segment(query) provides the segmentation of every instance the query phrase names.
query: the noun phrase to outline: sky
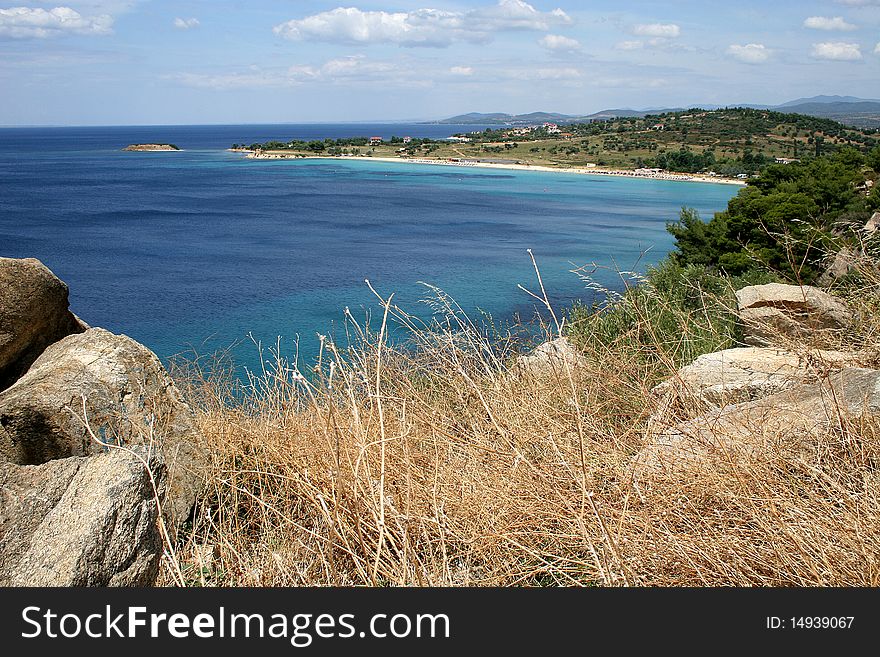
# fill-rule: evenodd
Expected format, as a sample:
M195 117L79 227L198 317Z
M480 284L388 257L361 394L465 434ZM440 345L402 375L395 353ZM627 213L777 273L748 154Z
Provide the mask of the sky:
M631 0L284 0L57 0L52 2L0 0L0 125L123 125L431 120L468 112L558 112L581 115L608 108L641 109L704 104L777 103L822 93L880 98L880 0L728 0L668 0L662 3Z

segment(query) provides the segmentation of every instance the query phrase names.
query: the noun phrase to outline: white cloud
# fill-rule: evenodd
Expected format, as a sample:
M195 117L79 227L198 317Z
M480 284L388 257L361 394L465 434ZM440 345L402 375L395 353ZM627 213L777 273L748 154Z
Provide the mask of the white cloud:
M633 27L632 32L638 36L644 36L664 38L677 38L681 33L679 25L673 24L668 24L655 23L651 24L638 24Z
M15 38L46 38L64 34L105 35L112 33L113 18L105 14L87 18L69 7L57 7L50 10L40 8L14 7L7 9L0 9L0 35Z
M178 29L184 30L188 30L199 26L201 24L197 18L189 18L185 19L178 17L176 17L173 22L174 27Z
M765 62L769 58L771 51L762 44L749 43L744 45L732 45L727 48L727 53L742 62L752 64L757 64Z
M813 29L831 31L851 31L857 29L856 25L847 22L841 17L827 17L813 16L805 19L803 25L808 28Z
M340 7L303 18L291 20L273 27L276 34L289 39L350 43L391 43L409 47L445 47L456 41L484 42L492 32L507 30L526 30L547 31L553 26L571 24L571 18L560 9L542 13L523 0L498 0L497 4L489 7L457 12L428 8L405 12L366 11L353 7Z
M348 85L360 82L367 84L378 80L384 83L418 83L413 69L405 65L384 61L371 61L361 54L331 59L318 66L306 65L294 65L287 68L265 69L253 66L245 70L218 74L180 73L164 77L190 87L221 90L267 87L292 87L309 82L319 82L326 83L343 82Z
M545 48L552 51L565 52L570 52L579 50L581 46L580 42L575 39L560 35L548 34L540 39L538 43Z
M880 5L880 0L836 0L838 4L857 7L861 6L865 6Z
M473 75L474 71L473 67L467 66L454 66L449 69L449 73L453 75L460 76L469 76Z
M880 42L878 42L875 47L873 52L875 53L873 54L880 54Z
M637 50L641 49L645 47L645 42L638 40L630 40L626 41L619 42L615 45L615 49L627 51Z
M862 59L862 56L859 44L842 42L825 42L821 43L813 44L812 57L820 59L839 61L854 61Z

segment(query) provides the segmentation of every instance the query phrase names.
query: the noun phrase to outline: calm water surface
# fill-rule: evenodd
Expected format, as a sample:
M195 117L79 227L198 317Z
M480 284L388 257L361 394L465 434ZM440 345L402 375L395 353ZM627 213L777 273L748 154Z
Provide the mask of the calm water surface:
M357 317L380 308L363 280L417 314L429 315L427 282L444 289L468 312L485 311L500 319L533 312L533 305L516 284L534 285L534 271L525 249L533 249L554 304L564 305L592 295L570 269L594 262L603 267L594 276L608 287L620 287L614 268L643 270L663 257L673 244L664 227L685 206L697 208L704 217L724 208L737 186L365 161L252 161L224 150L232 143L276 139L408 135L441 138L475 126L334 124L330 125L113 127L0 129L0 257L38 257L71 287L71 309L91 324L129 335L166 357L193 347L204 353L239 342L234 354L241 365L256 367L256 352L247 336L272 344L280 334L288 346L299 336L301 356L314 358L318 333L338 332L345 306ZM177 153L126 153L119 149L136 142L172 142L185 150Z

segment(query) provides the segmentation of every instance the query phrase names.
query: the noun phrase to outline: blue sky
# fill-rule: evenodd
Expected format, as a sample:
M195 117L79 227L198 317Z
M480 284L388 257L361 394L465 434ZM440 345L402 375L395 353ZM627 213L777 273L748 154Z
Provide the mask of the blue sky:
M753 0L644 2L635 0L332 0L56 0L52 2L0 1L0 125L53 124L84 125L198 123L239 123L432 119L472 111L587 113L611 107L645 108L706 103L775 103L823 93L880 98L880 0L760 1Z

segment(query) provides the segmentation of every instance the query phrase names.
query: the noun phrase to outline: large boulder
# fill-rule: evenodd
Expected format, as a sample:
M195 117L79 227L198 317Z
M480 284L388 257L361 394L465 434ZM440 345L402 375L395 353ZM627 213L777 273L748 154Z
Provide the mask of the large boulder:
M163 544L158 524L157 498L164 496L166 470L159 452L148 454L146 448L136 448L137 454L116 450L95 456L54 460L38 466L24 466L0 462L0 586L150 586L156 581ZM152 481L145 465L149 465Z
M27 370L47 346L68 335L83 331L83 326L69 310L68 287L37 259L24 259L0 258L0 390L9 386Z
M55 459L101 453L108 448L99 443L118 445L149 445L161 451L169 469L169 509L176 527L185 521L203 487L206 457L192 411L184 401L159 360L150 350L128 337L95 327L79 334L71 335L48 347L22 378L0 394L0 459L21 465L37 465Z
M695 400L717 407L759 399L782 391L825 373L829 370L854 361L856 356L846 352L822 350L800 353L775 348L741 347L701 355L690 364L680 369L674 376L655 387L652 393L683 401Z
M854 315L847 305L839 299L815 287L772 283L742 288L736 292L738 315L743 325L744 341L752 346L772 346L791 341L807 344L816 348L837 345L853 325Z
M538 375L557 373L565 373L567 369L582 366L587 362L585 358L564 336L543 343L527 354L521 356L518 360L518 366L521 370L537 376Z
M634 478L643 481L658 473L679 474L696 465L703 465L715 458L730 460L759 457L768 449L788 451L793 454L810 453L815 439L824 435L840 423L842 416L880 415L880 371L862 368L845 368L817 383L799 385L756 401L731 405L664 429L657 429L649 438L649 444L635 456L632 463Z

